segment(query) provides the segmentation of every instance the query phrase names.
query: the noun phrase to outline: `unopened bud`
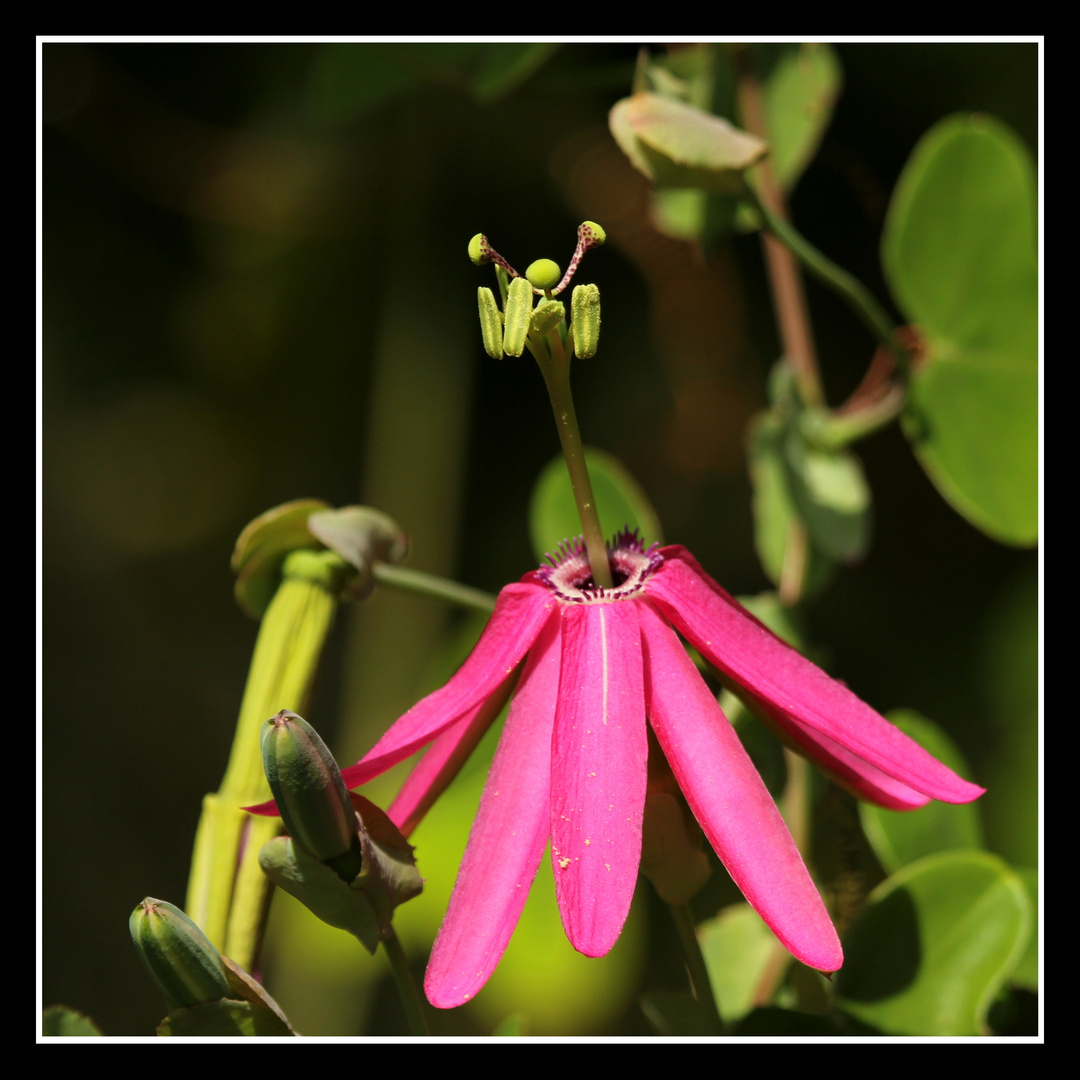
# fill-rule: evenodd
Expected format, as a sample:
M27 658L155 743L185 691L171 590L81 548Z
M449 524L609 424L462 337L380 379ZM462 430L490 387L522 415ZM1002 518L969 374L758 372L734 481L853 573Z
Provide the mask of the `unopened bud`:
M518 277L512 280L509 286L505 308L505 320L503 336L503 350L508 356L519 357L523 354L526 336L530 328L532 312L533 294L529 283L526 279Z
M502 315L498 307L491 289L481 286L478 290L479 311L484 348L488 355L495 359L500 359L503 355L503 334Z
M539 259L530 264L526 271L525 277L533 287L542 291L552 290L559 282L562 275L561 268L551 259Z
M531 324L532 330L540 334L545 334L554 329L565 319L565 308L563 302L552 300L545 300L537 306L532 315Z
M362 860L355 812L336 761L315 730L303 718L287 710L283 710L262 725L261 744L265 772L286 829L295 842L310 855L329 866L346 882L351 882L361 870Z
M197 925L175 906L167 902L147 897L136 907L129 920L129 928L134 943L147 969L166 997L170 1011L178 1007L190 1007L232 996L221 957Z
M600 323L600 303L599 290L596 285L583 285L574 287L572 295L572 324L574 348L575 355L580 358L590 358L597 352Z

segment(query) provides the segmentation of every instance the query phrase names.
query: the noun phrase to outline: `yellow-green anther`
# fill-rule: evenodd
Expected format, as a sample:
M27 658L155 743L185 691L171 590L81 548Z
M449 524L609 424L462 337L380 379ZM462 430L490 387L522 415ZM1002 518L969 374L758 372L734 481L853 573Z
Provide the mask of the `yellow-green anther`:
M519 277L512 280L509 286L505 310L505 322L503 336L503 350L508 356L520 357L523 353L526 336L529 331L532 313L533 295L529 282L524 278Z
M545 300L540 303L533 312L531 322L532 330L542 335L558 327L565 317L565 308L563 302L552 300Z
M488 355L497 360L503 357L503 335L502 314L499 309L492 291L485 287L479 287L478 292L479 311L484 347Z
M281 817L293 841L318 860L331 867L344 881L351 882L361 870L361 851L355 812L336 761L315 730L303 718L288 710L283 710L262 725L261 745L265 771Z
M476 265L482 265L490 260L490 251L487 239L482 233L477 233L470 241L468 247L469 256L472 262Z
M583 285L574 287L572 295L572 321L574 354L579 358L590 358L597 352L600 323L600 303L599 290L596 285Z
M196 924L178 908L167 902L147 897L134 910L129 920L129 927L132 939L149 973L165 995L170 1011L178 1007L189 1007L231 996L229 985L220 955Z
M561 268L551 259L539 259L530 264L526 271L525 277L534 288L543 291L551 290L558 284L562 275Z

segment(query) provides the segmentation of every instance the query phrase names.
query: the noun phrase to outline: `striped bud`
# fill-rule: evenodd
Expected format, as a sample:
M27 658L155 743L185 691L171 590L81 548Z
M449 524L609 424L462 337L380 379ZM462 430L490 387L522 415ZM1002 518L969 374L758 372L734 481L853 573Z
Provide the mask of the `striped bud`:
M565 308L563 302L552 300L545 300L539 304L533 312L531 320L531 329L540 334L545 334L554 329L565 319Z
M502 314L497 305L492 290L481 286L478 290L479 310L483 341L485 350L490 357L500 359L503 355L503 335Z
M503 337L503 349L508 356L519 357L523 354L526 336L529 331L532 313L533 293L529 283L525 278L513 278L509 286L505 308L505 321Z
M579 358L590 358L597 352L600 323L600 309L599 290L596 285L575 286L572 295L572 327L574 338L574 353Z
M303 718L288 710L283 710L262 725L261 744L265 772L286 829L295 842L310 855L329 866L346 882L351 882L361 870L362 859L355 812L336 761L317 733Z
M170 1011L179 1007L188 1007L232 996L221 957L197 925L175 906L167 902L147 897L136 908L128 921L132 939L148 971L165 995Z

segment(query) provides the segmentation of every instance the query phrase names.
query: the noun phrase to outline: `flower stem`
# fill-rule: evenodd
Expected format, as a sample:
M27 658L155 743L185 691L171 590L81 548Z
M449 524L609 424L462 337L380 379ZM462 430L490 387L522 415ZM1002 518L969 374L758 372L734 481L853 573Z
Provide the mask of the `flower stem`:
M836 265L811 244L792 226L771 210L748 185L744 184L740 195L759 215L765 228L788 248L807 269L846 300L877 340L892 353L901 371L906 372L908 365L908 353L897 340L894 325L881 306L865 286L849 273Z
M689 904L668 903L681 942L695 998L709 1009L715 1019L717 1034L723 1030L722 1020L716 1003L708 973L696 934L693 916Z
M540 359L546 349L541 345L534 350L547 387L577 508L594 583L600 588L612 588L613 584L607 553L585 457L569 381L569 362L557 331L553 331L544 339L550 342L551 360Z
M415 1035L430 1035L423 1004L408 964L406 955L396 934L391 927L390 936L382 942L406 1015L410 1030Z
M380 584L442 600L467 608L485 613L489 613L494 610L496 598L489 593L431 574L382 562L375 562L372 566L373 577Z

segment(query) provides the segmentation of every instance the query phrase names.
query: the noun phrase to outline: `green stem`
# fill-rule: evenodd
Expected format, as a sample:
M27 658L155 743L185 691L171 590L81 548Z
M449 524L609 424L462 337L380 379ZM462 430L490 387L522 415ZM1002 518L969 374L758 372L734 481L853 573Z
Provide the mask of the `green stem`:
M553 354L550 361L540 360L539 365L547 387L577 508L594 583L600 588L613 588L613 583L607 553L585 457L569 381L569 363L557 331L551 331L547 336Z
M689 904L680 904L668 903L681 942L695 998L710 1010L715 1019L717 1034L723 1031L723 1025L696 934L693 916Z
M906 372L908 367L908 353L897 341L892 321L870 292L855 278L830 260L804 238L795 228L771 211L745 183L740 195L759 215L766 229L792 251L808 270L847 301L877 340L892 353L901 371Z
M405 1011L410 1030L415 1035L430 1035L423 1004L410 970L405 953L395 933L391 927L390 936L382 942Z
M372 567L373 576L380 584L442 600L483 613L490 613L495 607L496 597L486 592L424 572L376 561Z

